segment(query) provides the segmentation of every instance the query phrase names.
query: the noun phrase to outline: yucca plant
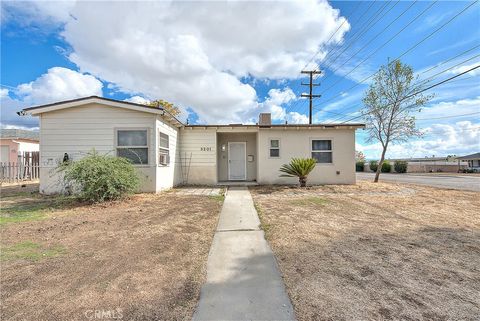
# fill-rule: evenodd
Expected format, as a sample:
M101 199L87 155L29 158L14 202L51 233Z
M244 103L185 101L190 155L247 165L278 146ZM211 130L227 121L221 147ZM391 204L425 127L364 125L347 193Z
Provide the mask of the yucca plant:
M280 172L285 173L279 176L282 177L298 177L299 179L300 187L306 187L307 177L315 167L316 163L316 160L312 158L292 158L289 164L285 164L280 167Z

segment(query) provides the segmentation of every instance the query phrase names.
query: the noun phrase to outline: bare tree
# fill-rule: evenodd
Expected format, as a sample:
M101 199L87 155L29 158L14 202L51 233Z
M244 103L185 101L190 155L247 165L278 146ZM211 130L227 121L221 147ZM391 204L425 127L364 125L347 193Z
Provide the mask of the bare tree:
M381 143L383 149L376 173L374 182L378 182L379 177L381 170L389 144L408 141L409 138L415 136L421 136L421 132L416 129L415 124L415 118L410 113L419 111L432 97L423 95L419 92L421 88L417 81L419 76L414 77L412 68L406 64L402 64L398 59L381 67L375 75L373 82L363 98L364 107L362 113L366 119L368 138L368 142L377 141Z

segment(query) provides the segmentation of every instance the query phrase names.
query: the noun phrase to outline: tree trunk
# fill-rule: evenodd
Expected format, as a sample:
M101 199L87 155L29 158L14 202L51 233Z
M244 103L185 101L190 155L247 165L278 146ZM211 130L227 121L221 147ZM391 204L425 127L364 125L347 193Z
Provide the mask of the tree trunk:
M374 182L376 183L378 182L381 171L382 166L384 161L387 148L387 145L385 145L382 152L380 161L379 161L375 176Z
M306 183L307 181L306 177L301 177L299 178L300 186L301 187L306 187Z

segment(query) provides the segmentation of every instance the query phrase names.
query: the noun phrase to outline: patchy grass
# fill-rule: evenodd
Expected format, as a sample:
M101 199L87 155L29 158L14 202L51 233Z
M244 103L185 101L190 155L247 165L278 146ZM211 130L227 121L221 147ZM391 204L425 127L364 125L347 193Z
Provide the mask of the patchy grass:
M266 236L270 231L272 226L270 225L272 224L265 223L265 221L263 218L263 213L261 207L256 204L258 203L254 203L254 206L258 214L260 221L260 227L264 232Z
M40 259L45 258L55 257L66 253L65 247L61 246L45 247L37 243L29 241L25 241L10 246L2 247L2 250L0 254L0 260L2 261L19 259L23 259L35 261Z
M7 222L1 226L1 267L2 273L0 299L2 303L2 320L84 320L86 311L94 309L112 311L121 311L124 320L184 320L191 319L206 272L206 262L218 217L222 199L203 196L179 195L175 193L147 194L138 194L127 200L93 205L78 204L67 198L44 197L37 194L19 194L11 190L8 198L4 200L2 187L2 216Z
M317 205L321 206L327 204L327 199L319 197L311 196L310 197L306 197L297 199L292 199L291 202L292 205L300 206Z
M54 210L70 208L81 205L72 197L66 197L62 196L54 197L50 197L42 196L38 193L25 195L25 193L19 192L21 193L12 194L4 198L2 196L2 207L0 211L0 226L9 223L14 223L45 219Z
M224 203L223 202L225 199L225 195L223 193L219 195L213 195L207 196L210 198L218 202Z
M276 186L262 186L250 188L263 225L268 226L267 239L275 254L299 321L310 320L474 320L480 315L480 218L478 214L480 203L479 193L390 183L375 183L361 181L355 186L318 186L305 189Z

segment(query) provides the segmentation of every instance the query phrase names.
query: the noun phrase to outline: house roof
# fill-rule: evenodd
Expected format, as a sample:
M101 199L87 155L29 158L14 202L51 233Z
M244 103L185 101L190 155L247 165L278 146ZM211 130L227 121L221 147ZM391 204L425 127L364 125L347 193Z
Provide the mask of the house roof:
M347 128L365 128L365 124L359 123L330 123L326 124L319 123L315 124L273 124L269 125L247 124L234 124L212 125L186 125L183 127L188 128L236 128L269 129L273 128L278 129L282 128L287 129L315 129L313 128L320 129L318 128L324 129Z
M125 108L145 112L162 115L169 121L180 127L191 128L247 128L259 128L263 129L274 128L292 128L303 129L320 128L324 129L333 128L365 128L365 125L360 123L341 123L337 124L333 123L325 124L273 124L268 126L248 124L200 125L185 125L166 110L160 107L152 107L141 104L95 96L90 96L81 98L57 102L43 105L25 108L17 114L21 115L36 115L47 112L80 106L92 103L100 104L113 107Z
M167 111L160 107L153 107L142 104L112 99L96 96L90 96L86 97L63 101L42 105L25 108L17 114L24 115L28 114L32 115L36 115L47 112L80 106L93 103L114 107L123 108L165 116L166 120L180 126L184 124Z
M469 160L480 159L480 152L478 152L476 153L464 156L458 157L458 159L465 160Z
M23 139L37 141L39 140L39 133L40 132L31 130L13 129L1 129L0 132L0 137L2 138L17 139Z

